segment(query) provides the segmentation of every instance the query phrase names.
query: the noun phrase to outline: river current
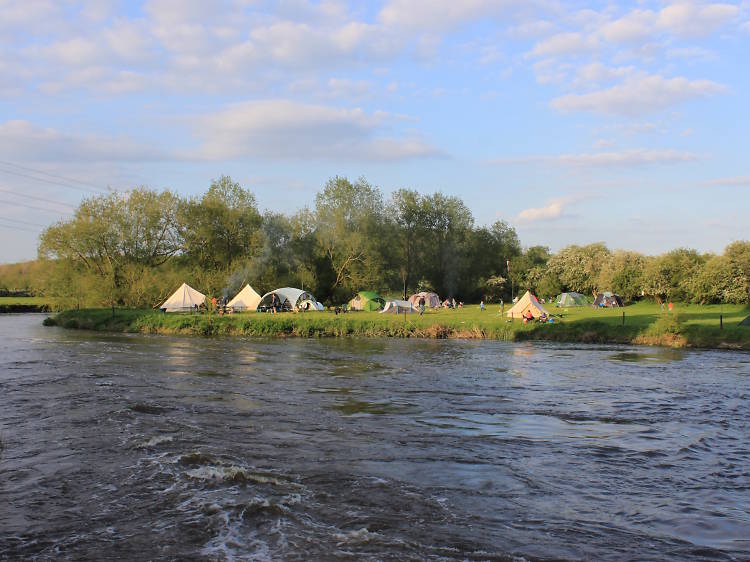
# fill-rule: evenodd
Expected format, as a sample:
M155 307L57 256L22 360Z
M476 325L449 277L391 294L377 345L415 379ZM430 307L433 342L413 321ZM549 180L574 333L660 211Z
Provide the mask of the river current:
M40 315L0 315L0 559L415 560L627 560L750 559L750 353L472 341L335 339L331 340L207 338L99 334L42 327Z

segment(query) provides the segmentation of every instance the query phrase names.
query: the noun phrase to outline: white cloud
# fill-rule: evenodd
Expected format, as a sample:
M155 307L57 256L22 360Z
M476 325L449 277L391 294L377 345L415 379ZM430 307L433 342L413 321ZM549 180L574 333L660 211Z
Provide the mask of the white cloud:
M708 181L707 184L713 186L733 186L750 187L750 176L737 176L733 177L720 178Z
M577 88L594 85L599 85L613 81L633 73L635 70L633 66L621 67L609 67L599 62L595 62L578 67L575 77L573 81L573 87Z
M6 159L15 161L82 162L113 162L156 161L170 159L170 156L163 151L152 146L144 145L126 137L105 137L90 135L64 133L55 129L39 127L27 121L21 120L11 120L0 124L0 151Z
M523 210L518 214L517 221L520 222L526 222L547 221L557 219L563 216L565 200L556 200L543 207L534 208L530 208Z
M739 14L739 8L735 5L723 3L717 3L705 4L689 0L675 2L661 10L658 15L657 22L661 27L681 36L702 36L709 35L733 18Z
M566 55L579 54L595 50L597 46L597 41L595 37L577 32L566 32L554 35L537 43L532 49L531 54L538 57L556 57Z
M389 0L379 13L379 19L387 26L436 31L446 31L460 25L483 16L500 13L503 9L517 4L521 6L521 2L510 0L464 0L460 1L450 0Z
M227 160L245 157L307 159L336 159L393 160L435 156L441 156L440 152L417 136L411 135L397 137L381 134L389 117L383 113L368 114L359 108L351 109L299 103L287 100L266 100L234 104L224 110L201 118L195 125L202 142L195 156L213 160Z
M665 108L695 98L706 97L726 91L726 86L709 80L689 80L683 77L667 78L657 75L639 75L629 77L623 82L610 88L581 94L569 94L553 99L551 103L551 107L563 111L587 111L606 114L637 115Z
M601 27L599 32L607 41L616 42L632 42L641 41L649 36L653 31L654 26L656 22L656 14L649 10L634 10L628 14Z
M697 161L700 157L694 153L669 149L627 149L627 150L603 152L553 155L541 155L512 158L502 158L491 160L490 164L549 164L582 167L633 167L647 165L683 163Z

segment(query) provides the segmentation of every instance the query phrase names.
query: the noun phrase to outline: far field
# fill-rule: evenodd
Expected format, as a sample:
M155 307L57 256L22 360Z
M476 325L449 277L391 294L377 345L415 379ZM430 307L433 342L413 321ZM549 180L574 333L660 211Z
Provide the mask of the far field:
M49 311L52 307L48 298L41 297L28 297L6 296L0 296L0 313L7 312L40 312Z
M738 305L675 305L674 313L662 312L660 306L652 303L639 303L621 309L597 309L590 307L549 309L555 316L555 324L534 323L525 325L519 320L511 321L500 314L498 305L488 305L487 310L481 311L478 305L470 305L458 310L429 310L421 317L417 315L387 315L374 312L354 312L336 315L332 311L319 312L271 314L254 312L221 316L214 314L165 314L160 311L119 309L97 309L64 312L49 320L48 324L70 328L167 334L325 337L355 336L376 337L479 338L511 341L524 340L542 340L599 343L626 343L691 347L750 349L750 327L737 326L750 312L750 307Z

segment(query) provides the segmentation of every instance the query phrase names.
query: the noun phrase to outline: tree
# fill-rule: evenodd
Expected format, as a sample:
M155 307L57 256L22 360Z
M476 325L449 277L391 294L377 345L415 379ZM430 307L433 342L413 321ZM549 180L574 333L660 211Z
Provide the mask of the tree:
M551 273L557 276L562 284L566 289L586 294L599 291L599 274L603 264L611 254L604 243L595 243L583 247L575 245L567 246L549 260L548 268Z
M394 233L397 263L391 263L391 267L398 269L402 285L403 299L407 298L408 289L413 287L414 281L413 276L419 265L421 247L424 241L424 235L427 227L426 222L426 215L421 196L417 191L402 189L393 193L388 209L392 211L392 216L396 226Z
M382 210L383 204L381 192L361 177L354 185L348 179L337 176L329 180L322 191L316 196L315 217L315 232L319 248L331 269L333 278L330 290L339 294L340 299L364 286L370 286L379 281L381 270L381 257L378 250L379 228L382 223Z
M646 263L646 257L636 252L618 250L608 256L604 261L598 277L598 286L604 290L609 290L621 296L626 302L634 300L640 296L643 290L643 274Z
M243 260L251 256L261 243L261 216L257 208L254 195L227 176L221 176L218 180L214 180L205 194L199 199L192 199L182 206L180 218L184 240L184 251L187 257L202 268L228 271L234 262Z

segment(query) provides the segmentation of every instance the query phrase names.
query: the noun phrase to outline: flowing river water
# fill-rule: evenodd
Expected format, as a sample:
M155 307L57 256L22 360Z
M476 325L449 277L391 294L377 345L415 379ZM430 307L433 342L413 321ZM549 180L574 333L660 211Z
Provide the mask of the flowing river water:
M256 339L110 335L42 327L40 315L0 316L0 559L469 560L556 559L623 560L750 559L750 353L480 341Z

